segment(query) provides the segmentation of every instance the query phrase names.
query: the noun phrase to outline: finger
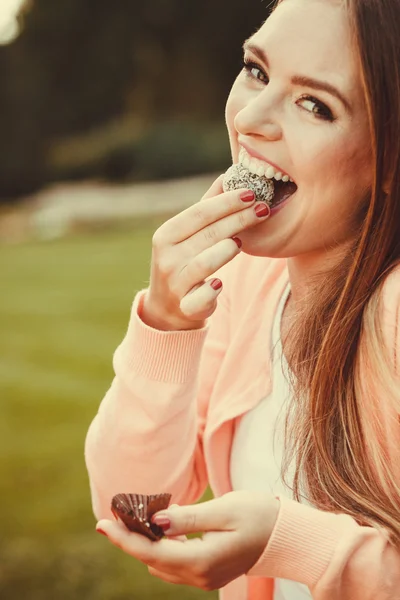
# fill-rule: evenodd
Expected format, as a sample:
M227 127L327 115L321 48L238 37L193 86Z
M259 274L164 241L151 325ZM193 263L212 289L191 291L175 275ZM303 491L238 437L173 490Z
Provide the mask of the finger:
M192 318L196 320L203 321L210 317L213 314L217 307L216 299L221 292L223 288L222 282L218 279L213 278L202 285L196 288L195 291L184 296L180 302L180 310L185 317ZM219 286L219 289L214 289L213 285L215 286Z
M149 574L168 583L178 585L187 585L187 582L184 582L181 576L174 574L164 572L152 567L148 567Z
M225 175L226 174L221 174L213 183L208 190L204 195L201 200L202 201L219 195L224 192L223 191L223 182Z
M181 542L186 542L188 540L187 536L183 535L178 535L180 536L168 536L169 541L170 540L173 540Z
M268 219L270 214L270 210L265 203L259 203L252 205L245 210L233 212L220 219L214 221L204 228L197 231L188 239L180 243L185 256L195 256L207 248L214 246L216 243L224 239L230 239L237 236L240 238L240 233L245 230L255 226ZM256 210L260 206L269 212L261 217L257 215Z
M225 238L199 251L192 254L191 258L187 258L187 263L179 274L177 282L177 291L182 297L191 290L199 283L202 282L219 271L224 266L234 258L241 252L241 241L237 238Z
M154 547L156 543L141 535L133 532L130 532L122 523L103 519L96 524L96 531L105 535L116 547L133 556L142 562L148 564L154 559Z
M225 239L200 253L188 263L179 275L179 280L177 286L177 292L182 299L180 303L180 309L186 316L198 315L204 310L208 312L216 307L216 299L222 290L222 282L212 276L241 252L238 243L231 239Z
M107 520L100 520L96 527L97 531L106 535L109 541L124 552L136 558L143 563L151 567L157 568L163 571L169 571L177 568L188 569L192 569L202 555L202 544L200 539L188 540L182 535L183 539L171 539L166 537L154 542L139 534L131 532L125 528L122 524Z
M232 519L228 513L226 503L220 499L213 500L201 503L195 505L183 506L168 509L155 514L151 520L156 524L160 521L164 524L166 519L171 524L165 530L166 535L179 535L193 533L212 531L228 531L233 529L232 524Z
M169 536L168 535L169 539L185 542L188 540L187 536L183 535L179 536ZM177 504L172 504L168 507L171 508L179 507L179 505Z
M255 201L254 199L245 201L241 200L241 194L248 192L245 188L222 193L216 197L208 198L189 207L171 219L167 221L159 228L157 237L162 239L165 244L177 244L189 238L209 225L231 214L242 211L252 205Z

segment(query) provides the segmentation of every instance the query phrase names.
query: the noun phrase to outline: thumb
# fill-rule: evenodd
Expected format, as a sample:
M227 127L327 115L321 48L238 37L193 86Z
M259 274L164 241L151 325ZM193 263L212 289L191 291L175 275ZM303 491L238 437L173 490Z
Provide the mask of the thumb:
M227 514L227 510L226 504L219 499L216 499L194 505L184 506L173 505L168 509L155 514L152 518L152 522L160 526L166 535L172 536L211 531L223 531L231 528L232 517Z
M169 537L169 539L180 541L183 542L187 541L187 537L184 535L174 535L172 532L171 535L167 536ZM171 504L169 507L169 511L172 507L173 508L180 506L177 504ZM167 518L167 520L169 524L169 520Z

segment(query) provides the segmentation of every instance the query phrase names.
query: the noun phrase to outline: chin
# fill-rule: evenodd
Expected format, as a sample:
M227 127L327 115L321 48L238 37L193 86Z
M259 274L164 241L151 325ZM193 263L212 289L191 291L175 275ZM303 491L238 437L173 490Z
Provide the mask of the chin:
M246 232L241 232L238 236L242 242L242 247L241 251L246 254L251 256L260 257L266 257L273 258L272 249L267 247L266 248L265 237L263 236L257 237L250 230Z
M241 251L246 254L251 256L268 258L285 259L291 257L293 253L293 246L291 243L291 234L288 232L284 233L276 231L267 230L263 225L268 223L268 220L258 226L238 233L237 236L242 240L242 247Z

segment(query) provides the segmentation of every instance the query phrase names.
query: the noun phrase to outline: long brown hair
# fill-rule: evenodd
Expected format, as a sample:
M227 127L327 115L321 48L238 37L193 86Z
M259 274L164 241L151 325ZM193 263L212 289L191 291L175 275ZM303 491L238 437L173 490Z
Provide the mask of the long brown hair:
M295 497L299 500L303 494L319 508L351 515L360 523L386 530L393 542L400 547L400 467L392 457L396 453L400 462L400 426L397 416L400 412L400 377L396 380L392 349L386 348L382 334L382 291L387 279L400 260L400 0L343 0L358 52L368 111L375 167L372 190L365 202L353 245L340 262L312 282L309 296L297 313L295 322L285 341L285 353L290 369L294 397L287 421L286 434L288 450L284 466L285 478L290 462L295 459L296 469L293 486ZM394 418L383 418L391 413Z

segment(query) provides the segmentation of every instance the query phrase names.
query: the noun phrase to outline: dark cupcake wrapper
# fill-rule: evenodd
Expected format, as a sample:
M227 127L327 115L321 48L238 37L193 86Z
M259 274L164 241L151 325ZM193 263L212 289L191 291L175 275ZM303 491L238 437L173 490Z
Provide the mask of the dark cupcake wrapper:
M122 493L114 496L111 503L111 510L116 519L121 520L130 531L144 535L153 541L161 539L164 535L163 529L151 522L151 518L155 513L168 508L171 498L171 494L157 494L153 495L133 494L126 494Z

